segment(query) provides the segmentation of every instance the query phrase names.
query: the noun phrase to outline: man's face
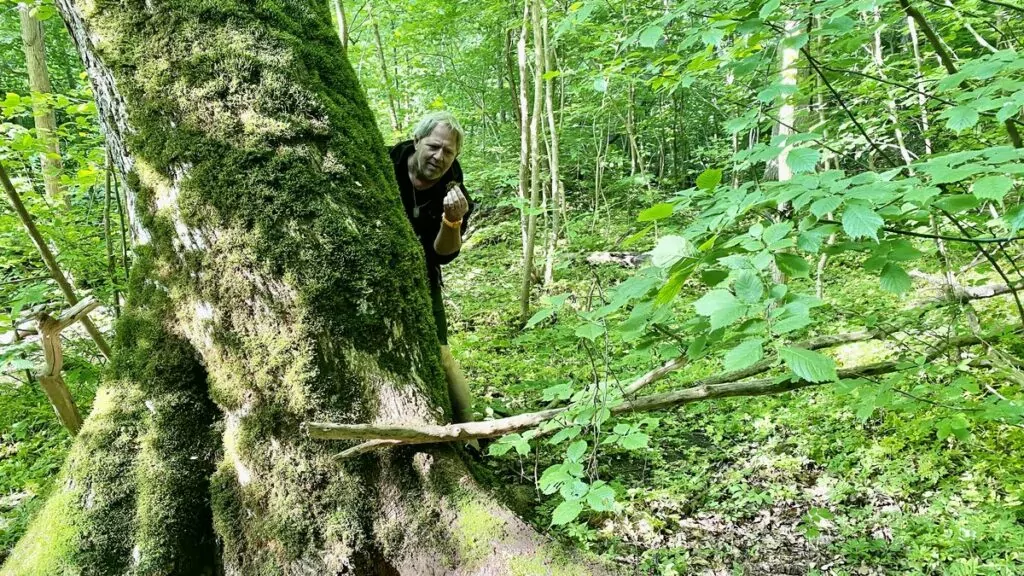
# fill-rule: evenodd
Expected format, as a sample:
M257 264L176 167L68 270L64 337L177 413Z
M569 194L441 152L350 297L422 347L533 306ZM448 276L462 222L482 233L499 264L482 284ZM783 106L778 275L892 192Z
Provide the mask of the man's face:
M437 124L431 133L415 142L415 165L420 176L428 180L438 180L449 170L457 155L457 139L450 127L444 124Z

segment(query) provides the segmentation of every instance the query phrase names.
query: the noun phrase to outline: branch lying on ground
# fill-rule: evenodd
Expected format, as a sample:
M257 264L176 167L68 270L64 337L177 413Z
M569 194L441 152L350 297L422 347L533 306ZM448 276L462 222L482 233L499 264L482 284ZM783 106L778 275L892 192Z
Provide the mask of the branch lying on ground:
M533 428L562 414L567 407L522 414L502 419L445 426L435 425L412 425L408 426L316 423L306 424L309 435L314 438L334 440L369 440L339 453L339 458L347 458L388 446L459 441L500 436ZM778 363L776 358L762 360L744 369L728 372L691 382L689 388L642 397L613 408L613 414L629 411L646 411L663 409L702 400L734 396L748 396L780 393L818 384L805 381L780 381L776 379L742 380L768 371ZM875 339L896 332L877 329L816 337L794 345L805 349L814 350ZM910 311L917 317L935 307L957 301L983 299L1009 293L1010 287L1003 285L992 285L958 295L956 301L944 296L932 300ZM624 396L629 396L686 365L687 357L682 355L637 378L623 389ZM897 362L883 362L836 371L840 379L888 373L897 370ZM952 348L979 344L985 342L981 337L973 336L947 340L932 348L927 356L929 360Z
M618 252L592 252L586 258L587 263L592 265L615 264L627 268L635 268L650 259L650 254L646 253Z
M309 435L314 438L330 440L362 440L367 441L342 453L340 457L356 455L384 446L436 443L496 437L532 429L545 422L556 418L569 408L557 408L489 421L464 423L445 426L435 425L387 425L312 423L306 425ZM725 382L714 384L704 383L681 390L645 396L610 408L612 414L661 410L699 401L724 397L774 394L827 383L802 380L780 380L775 377L756 380ZM838 379L845 379L884 374L899 370L903 362L888 361L838 370ZM951 349L980 344L985 340L975 336L964 336L947 340L934 347L925 357L925 362L932 360ZM995 339L999 334L993 334L984 339Z
M1011 293L1013 289L1024 289L1024 283L1019 283L1013 287L1003 284L988 284L981 286L967 286L957 283L952 286L952 297L957 301L963 303L971 300L987 298ZM919 279L943 289L948 290L950 286L947 280L941 276L927 273L917 270L911 270L908 274L914 278Z

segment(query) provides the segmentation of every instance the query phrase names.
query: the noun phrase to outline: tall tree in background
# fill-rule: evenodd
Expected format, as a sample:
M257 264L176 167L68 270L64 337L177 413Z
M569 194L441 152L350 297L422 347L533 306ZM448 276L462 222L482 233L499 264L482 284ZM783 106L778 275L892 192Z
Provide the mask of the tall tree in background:
M52 89L46 62L43 25L33 14L33 7L21 3L18 7L20 18L21 34L28 72L30 89L33 93L33 114L37 138L43 143L44 151L40 156L40 162L46 194L51 200L60 200L66 203L70 200L63 197L60 185L60 172L62 167L55 115L48 99L51 95Z
M533 107L529 118L530 160L530 198L528 206L527 230L524 248L523 276L520 297L520 323L525 324L530 315L530 300L533 282L534 258L537 222L537 213L542 184L540 178L540 123L543 112L544 85L543 76L544 63L543 34L541 26L539 0L525 0L532 3L530 10L530 17L533 33L534 57L533 80Z
M553 101L553 86L554 78L558 73L555 67L555 49L549 38L547 9L542 5L542 16L541 20L544 58L545 102L548 126L548 163L550 174L550 225L548 231L544 276L545 285L552 284L554 277L554 267L560 230L562 212L564 208L564 187L561 181L559 164L560 160L558 128Z
M307 574L311 573L418 574L543 572L558 569L542 539L478 487L452 449L394 450L338 461L335 448L305 436L303 421L440 423L448 419L449 408L429 306L422 257L403 214L384 145L353 72L344 58L325 2L298 0L276 3L177 1L151 5L59 0L58 5L89 73L115 163L124 175L138 248L127 305L120 319L113 372L74 446L52 497L4 566L2 574Z

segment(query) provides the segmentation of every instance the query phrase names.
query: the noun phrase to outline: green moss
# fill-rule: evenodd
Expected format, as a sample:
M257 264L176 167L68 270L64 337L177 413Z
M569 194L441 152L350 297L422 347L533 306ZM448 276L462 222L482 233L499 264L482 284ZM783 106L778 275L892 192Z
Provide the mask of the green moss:
M586 576L592 573L589 570L564 558L551 558L543 552L538 552L532 555L512 559L509 564L509 576L534 576L540 574L551 576Z
M337 447L305 438L298 425L307 420L366 421L376 415L379 384L417 387L434 405L450 411L430 308L423 257L403 212L383 142L353 70L341 54L325 3L297 0L175 0L145 9L137 2L93 0L83 8L98 55L109 68L129 113L128 145L136 170L125 179L136 194L139 220L152 236L134 267L128 311L119 326L113 377L136 384L156 412L134 422L133 447L142 454L113 468L126 484L116 535L86 538L123 563L106 573L121 573L137 543L143 571L171 574L206 553L208 539L203 527L213 525L225 542L226 556L250 573L265 574L324 547L352 551L353 558L370 559L375 478L372 466L343 472L334 457ZM205 391L232 415L223 438L250 477L240 485L232 468L221 467L210 489L213 512L206 512L205 479L212 470L211 410ZM422 486L410 485L408 510L425 509ZM438 531L436 511L414 520L415 525ZM184 546L188 538L198 538L195 551ZM202 366L192 345L202 346Z
M132 471L138 448L143 397L137 388L124 381L100 388L92 412L75 441L57 482L58 488L13 551L0 573L9 576L77 573L98 575L123 573L127 568L131 553L136 488Z
M461 560L460 564L470 569L492 554L496 546L500 546L500 541L506 535L505 522L495 516L491 507L473 500L463 500L459 508L456 529L454 536Z
M216 553L211 512L209 482L217 437L214 423L214 408L204 393L193 391L160 394L151 403L154 412L149 418L148 431L142 440L142 449L136 468L138 480L137 525L136 541L140 559L137 570L138 574L187 574L199 576L214 573Z

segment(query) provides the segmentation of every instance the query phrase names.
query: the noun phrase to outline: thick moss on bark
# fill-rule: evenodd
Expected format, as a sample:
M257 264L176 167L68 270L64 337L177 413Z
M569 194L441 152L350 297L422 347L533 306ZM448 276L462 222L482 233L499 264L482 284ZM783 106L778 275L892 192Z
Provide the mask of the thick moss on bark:
M131 296L117 325L114 360L94 410L74 445L59 479L60 493L49 501L4 568L3 574L77 574L198 575L214 573L216 556L208 489L219 433L216 408L208 398L205 373L192 347L165 327L170 300L160 285L148 251L141 250L133 274Z
M334 456L343 447L309 439L300 427L304 420L441 422L450 413L427 292L423 256L403 213L384 146L363 95L330 27L326 3L310 0L168 0L56 0L88 67L114 156L124 172L135 211L133 224L145 254L131 293L136 305L120 327L116 374L138 386L154 408L138 418L132 448L142 453L125 467L130 499L122 513L125 544L110 553L136 552L131 568L159 574L180 573L189 562L206 569L208 496L226 574L507 574L516 558L537 557L543 566L557 565L540 538L478 488L449 448L389 450L340 464ZM203 386L224 414L219 465L210 483L210 413ZM490 512L500 530L480 531L480 519ZM182 545L190 537L200 543L194 550Z
M135 387L121 383L101 388L97 395L92 413L83 425L59 477L56 490L13 551L0 573L4 576L47 576L72 573L99 575L124 573L131 558L135 489L133 469L141 430L141 410L145 410L142 393Z

